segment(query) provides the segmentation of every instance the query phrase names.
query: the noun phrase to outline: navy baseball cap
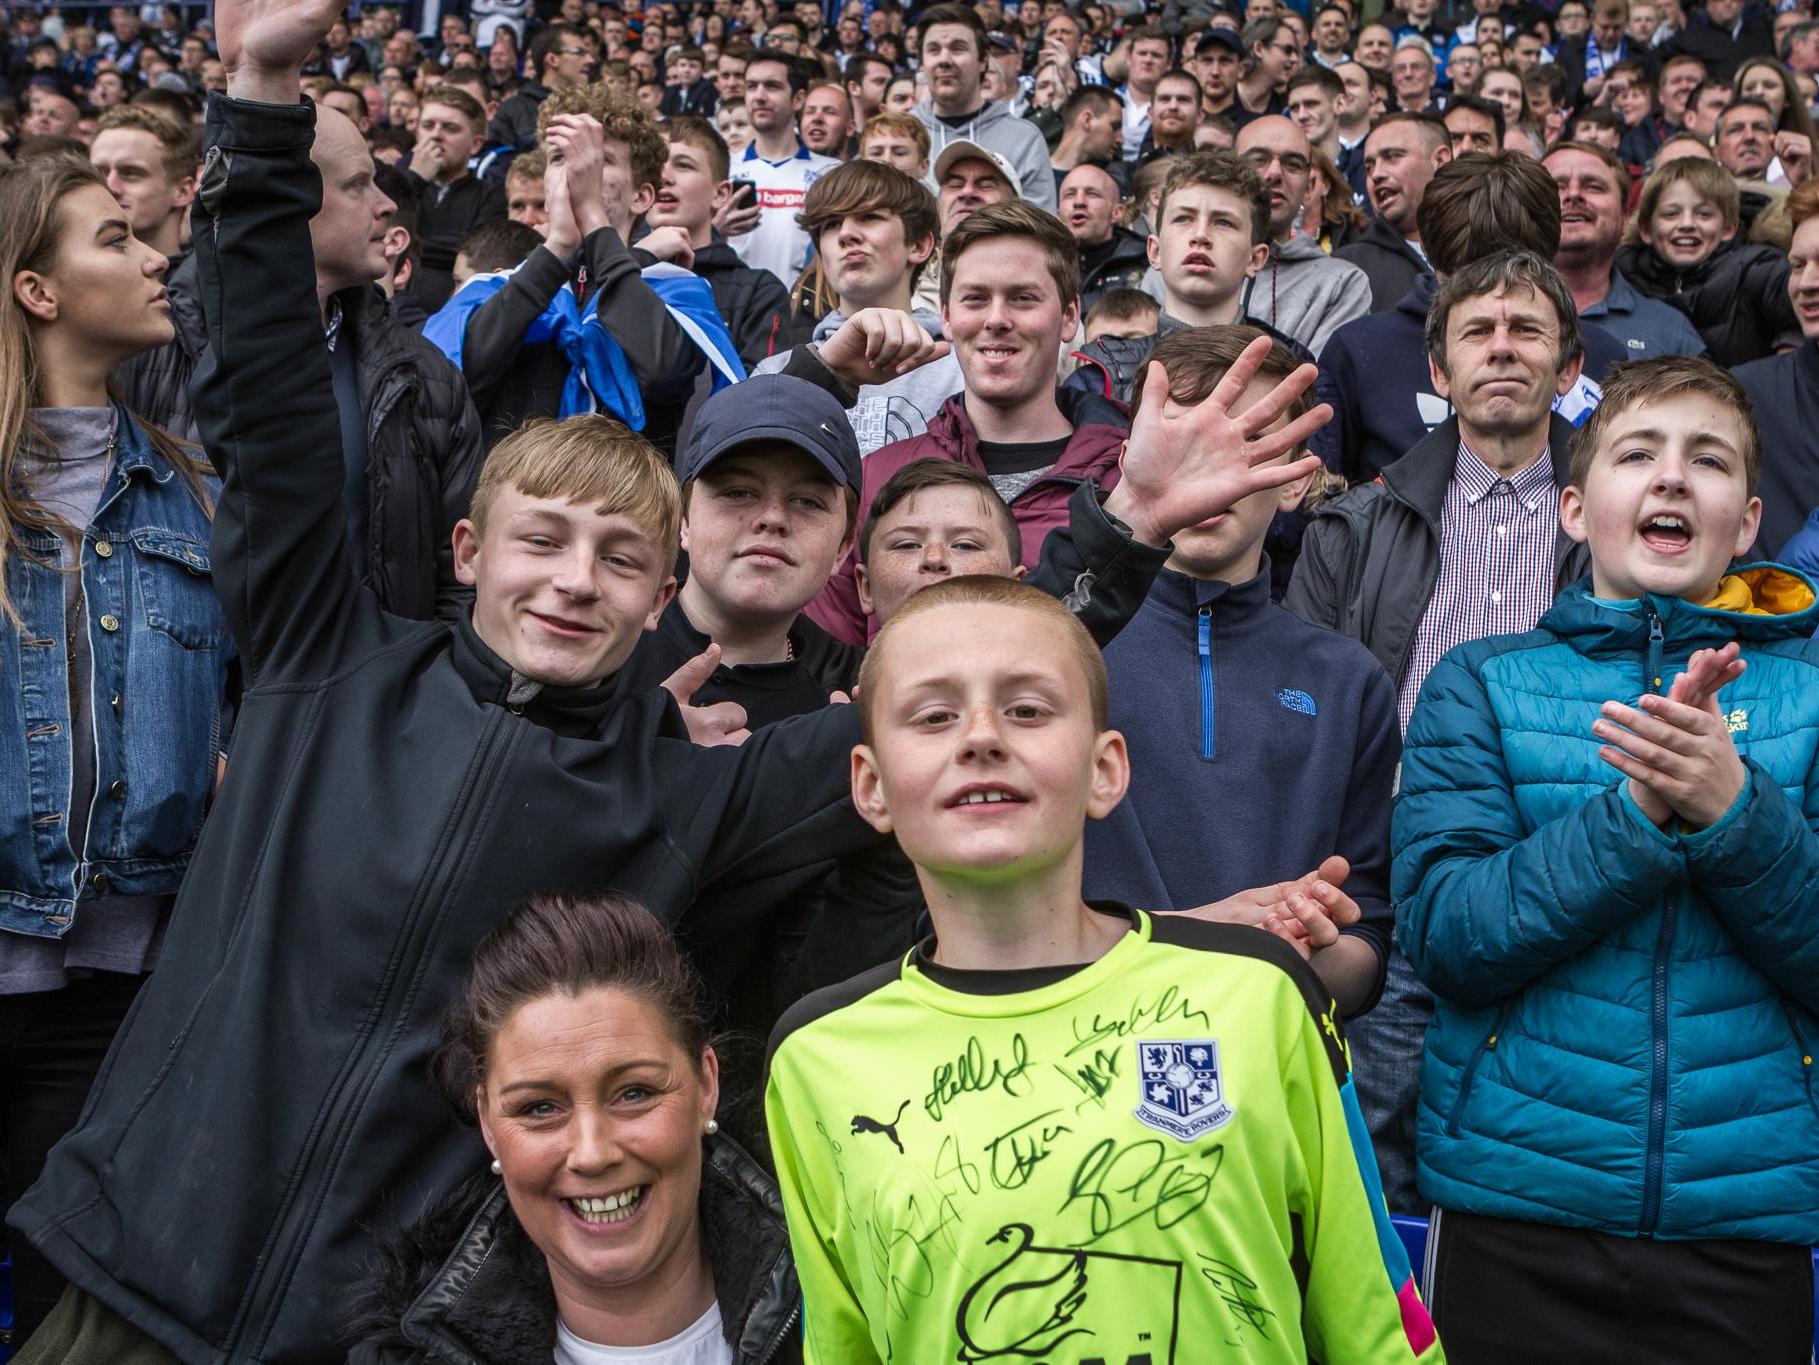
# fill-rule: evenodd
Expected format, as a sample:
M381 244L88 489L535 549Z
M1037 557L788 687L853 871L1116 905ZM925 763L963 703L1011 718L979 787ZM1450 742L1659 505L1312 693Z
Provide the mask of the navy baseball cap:
M747 445L776 442L798 449L815 460L837 484L859 494L862 488L861 459L856 436L844 408L828 391L812 383L790 375L765 374L725 387L708 399L698 410L689 440L679 456L677 474L683 483L696 478L714 461Z
M1195 56L1204 55L1211 47L1222 47L1233 53L1242 57L1246 51L1240 35L1228 28L1216 26L1207 29L1199 39L1194 48Z

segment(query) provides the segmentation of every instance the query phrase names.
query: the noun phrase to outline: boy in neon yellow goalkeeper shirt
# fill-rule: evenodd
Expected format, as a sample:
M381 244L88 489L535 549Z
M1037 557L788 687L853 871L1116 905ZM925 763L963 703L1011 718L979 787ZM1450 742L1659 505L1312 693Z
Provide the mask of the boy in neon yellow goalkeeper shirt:
M906 957L800 1002L774 1034L766 1111L805 1303L806 1358L821 1365L1008 1361L1071 1365L1194 1365L1205 1361L1438 1362L1442 1353L1383 1205L1368 1138L1352 1092L1337 1006L1293 948L1268 932L1081 901L1083 820L1110 812L1129 784L1124 740L1106 727L1106 672L1092 640L1060 603L1009 579L959 578L919 592L889 621L864 665L859 692L865 743L854 751L853 795L862 816L896 835L917 868L936 934Z

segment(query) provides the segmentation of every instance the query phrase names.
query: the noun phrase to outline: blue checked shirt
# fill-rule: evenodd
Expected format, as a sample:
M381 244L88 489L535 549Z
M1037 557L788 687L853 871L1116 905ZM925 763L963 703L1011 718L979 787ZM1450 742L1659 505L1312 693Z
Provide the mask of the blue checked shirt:
M1405 732L1426 674L1449 649L1477 638L1532 630L1553 602L1559 498L1547 449L1527 467L1508 479L1490 468L1461 442L1441 512L1439 579L1420 624L1398 695L1398 716Z

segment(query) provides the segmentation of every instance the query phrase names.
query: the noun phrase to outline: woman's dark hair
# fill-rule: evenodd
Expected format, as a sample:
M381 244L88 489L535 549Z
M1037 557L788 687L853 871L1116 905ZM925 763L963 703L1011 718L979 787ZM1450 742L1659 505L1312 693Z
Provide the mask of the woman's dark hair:
M477 946L467 986L443 1016L441 1043L430 1063L431 1080L464 1121L476 1122L476 1092L484 1077L491 1048L501 1028L515 1011L531 1001L556 993L576 995L591 989L614 988L637 996L662 1017L675 1042L697 1062L710 1043L699 978L664 925L637 901L615 893L578 894L546 893L533 897L504 920Z

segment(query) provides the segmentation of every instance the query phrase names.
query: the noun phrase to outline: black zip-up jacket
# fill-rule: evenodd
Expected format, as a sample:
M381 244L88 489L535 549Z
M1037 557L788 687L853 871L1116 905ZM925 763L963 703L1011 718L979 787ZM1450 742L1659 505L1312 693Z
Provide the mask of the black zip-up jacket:
M1371 312L1381 312L1395 308L1422 274L1430 273L1429 268L1401 234L1381 218L1373 217L1360 235L1333 252L1335 258L1354 264L1365 272L1371 288Z
M1081 306L1083 313L1089 310L1107 290L1119 287L1138 287L1149 267L1146 239L1126 228L1114 226L1113 235L1107 242L1081 248Z
M430 314L440 309L454 290L453 272L459 244L471 230L485 223L503 220L507 215L507 201L502 187L467 174L444 190L434 183L407 171L418 192L417 234L421 249L421 265L412 285Z
M1702 337L1714 362L1728 368L1770 356L1779 344L1799 345L1803 338L1787 289L1790 268L1785 253L1766 245L1733 240L1721 244L1710 258L1690 270L1678 270L1646 244L1637 243L1619 249L1616 266L1639 292L1670 304L1688 317Z
M847 756L859 733L854 708L836 707L767 729L738 748L695 748L667 698L535 689L488 649L468 626L388 617L354 580L346 544L339 431L311 273L307 222L321 201L311 159L313 106L269 106L214 98L195 235L210 346L195 393L205 446L224 477L213 529L214 582L248 675L229 771L178 899L161 960L109 1054L78 1125L51 1154L43 1176L9 1218L69 1279L189 1363L338 1361L333 1332L380 1236L415 1219L470 1173L474 1147L425 1082L441 1011L464 981L475 945L534 891L616 887L705 942L737 944L779 906L820 883L833 859L876 838L851 809Z
M556 1345L557 1314L546 1260L519 1225L497 1178L474 1178L385 1251L347 1365L549 1365ZM698 1208L723 1323L736 1365L794 1365L802 1359L798 1322L800 1299L780 1199L774 1182L734 1143L723 1135L707 1140Z
M437 349L399 321L376 285L338 294L343 310L341 344L352 346L368 442L365 583L386 611L414 619L464 612L473 595L453 575L452 529L467 514L483 458L479 420L462 376ZM172 342L134 358L113 375L128 408L160 428L191 442L200 439L190 389L207 345L196 259L192 254L167 280L176 335ZM324 347L319 325L313 347Z
M790 314L788 288L769 270L747 267L730 245L717 237L710 245L695 249L693 271L708 283L717 309L748 369L781 349Z
M537 147L537 125L542 103L552 91L538 80L529 80L501 102L488 128L487 141L489 145L509 147L519 152L529 152Z
M531 417L556 417L571 364L554 343L523 344L524 332L564 286L576 278L576 267L538 246L501 289L477 309L468 321L463 348L463 371L481 416L488 449ZM683 413L694 393L695 378L707 363L703 353L677 324L639 272L655 258L626 246L614 228L599 228L584 240L578 261L588 296L601 295L597 312L623 350L642 391L647 416L643 435L672 458Z
M1370 483L1355 488L1314 510L1283 606L1306 620L1363 642L1400 689L1419 627L1438 582L1440 562L1440 523L1460 441L1457 417L1449 417ZM1589 572L1589 551L1557 530L1554 555L1556 592ZM1557 485L1566 483L1572 424L1555 414L1550 418L1549 449Z

